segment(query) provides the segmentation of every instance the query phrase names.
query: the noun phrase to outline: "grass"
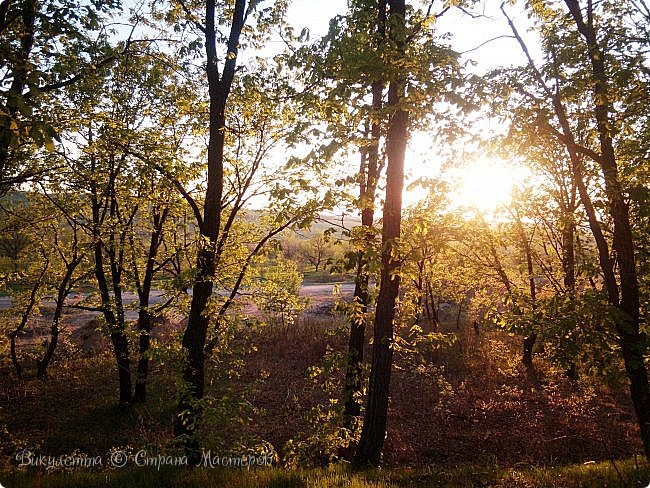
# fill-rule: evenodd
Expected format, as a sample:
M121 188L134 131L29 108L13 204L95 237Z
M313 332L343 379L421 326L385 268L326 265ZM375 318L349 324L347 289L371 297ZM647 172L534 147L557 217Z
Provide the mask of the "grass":
M451 487L455 488L472 487L574 487L647 487L650 482L650 464L633 459L627 459L621 461L584 464L550 468L536 467L520 469L503 469L487 466L473 466L425 471L381 470L372 470L355 473L342 466L325 469L299 470L285 470L278 468L251 469L203 468L188 470L181 468L164 467L160 469L135 467L102 471L80 471L60 473L24 472L1 477L6 488L46 487L51 488L77 487L82 488L118 487L123 488L212 488L222 487L235 488L348 488Z
M49 378L19 382L9 374L0 377L0 484L5 487L275 487L468 487L479 486L511 487L647 487L650 482L650 467L629 457L640 449L631 405L616 392L587 379L574 383L555 373L539 358L538 363L542 386L537 390L522 370L519 359L520 339L487 328L478 334L471 328L447 324L439 330L456 334L457 342L439 349L423 350L422 364L405 353L397 352L389 426L384 452L385 469L353 473L342 467L303 470L218 468L187 471L181 467L108 469L108 449L145 449L149 452L165 452L171 445L171 421L175 405L174 365L162 345L151 365L148 403L125 410L115 408L117 387L114 360L108 348L96 354L62 348ZM226 454L268 443L287 462L286 442L314 429L304 414L329 398L322 385L306 377L307 367L324 363L327 351L345 351L346 335L323 334L343 324L338 316L307 314L291 325L255 328L233 342L230 353L211 365L207 383L210 395L217 399L215 416L202 430L202 447ZM20 471L8 466L23 446L52 455L77 452L103 457L103 465L95 470L79 469L73 472ZM162 338L177 345L181 329L170 325Z
M352 282L354 279L353 275L336 273L331 273L325 269L321 269L317 271L305 271L303 274L303 283L307 284L324 283Z

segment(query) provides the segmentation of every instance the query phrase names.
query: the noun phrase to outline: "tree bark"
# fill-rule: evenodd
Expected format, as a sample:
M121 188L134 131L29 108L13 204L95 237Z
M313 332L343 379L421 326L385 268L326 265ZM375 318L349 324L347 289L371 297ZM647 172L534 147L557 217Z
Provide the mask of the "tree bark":
M149 308L151 290L154 276L155 260L160 246L164 223L168 213L167 207L160 213L154 211L153 220L153 228L150 239L145 272L142 282L138 287L139 306L138 317L138 328L140 333L139 340L139 357L136 375L136 381L133 401L139 403L146 403L148 367L150 362L147 355L150 348L150 337L153 318Z
M108 281L103 268L103 253L101 241L97 240L94 245L95 265L95 275L100 293L102 304L102 311L110 332L110 337L118 369L119 391L119 406L123 407L128 406L131 402L132 397L131 392L131 380L130 363L128 347L128 341L125 334L123 320L120 324L116 315L111 306L111 300L109 290Z
M351 428L355 419L359 417L361 409L361 405L358 398L362 390L362 367L364 356L366 322L365 317L369 303L368 293L369 277L366 269L367 265L367 256L365 250L360 250L358 256L357 271L355 279L354 302L360 304L361 308L362 319L354 318L350 322L350 330L344 389L343 395L344 403L344 421L346 427ZM376 79L371 85L371 103L370 144L365 153L365 166L363 159L361 170L362 181L360 187L361 225L366 231L366 245L371 247L374 236L370 229L374 223L376 189L382 165L380 164L379 147L382 129L380 115L383 105L384 82ZM377 0L377 24L376 41L378 45L385 41L385 36L387 0Z
M91 202L94 262L94 271L100 294L103 314L109 331L118 370L119 390L119 406L124 407L130 405L132 399L130 362L127 338L125 334L123 312L117 315L111 305L111 299L109 289L109 283L104 268L104 255L101 226L103 221L101 204L98 197L99 193L96 183L91 181ZM119 293L114 297L116 304L121 302L120 287L114 283L113 289ZM96 170L94 158L91 163L92 172ZM117 276L113 274L113 282ZM116 265L113 261L112 268ZM92 135L88 138L92 140Z
M351 428L354 419L360 415L361 406L358 397L362 388L362 374L361 367L363 363L365 340L366 315L368 304L368 293L369 277L366 269L367 263L366 251L362 250L358 253L357 271L355 279L354 301L361 305L361 319L355 317L350 322L350 332L348 346L345 386L343 395L344 401L344 415L346 427ZM361 217L361 225L366 231L366 242L369 247L375 237L370 229L374 222L374 210L376 189L379 172L379 145L381 134L381 124L377 117L382 107L383 87L383 82L374 82L371 87L372 93L373 121L371 125L371 141L367 153L367 161L360 192L360 201L362 206ZM385 16L385 1L383 5ZM383 18L380 12L379 19Z
M536 286L534 274L532 250L519 215L517 215L517 225L523 250L525 256L527 268L529 285L529 291L531 302L531 308L534 313L536 306ZM523 346L522 361L529 371L532 371L534 367L533 362L533 351L537 336L536 332L533 329L523 341Z
M575 181L574 184L573 194L571 196L571 207L564 210L564 219L562 231L562 253L563 283L569 300L573 303L575 302L575 288L576 284L575 267L575 233L576 227L574 219L575 209ZM571 359L565 372L566 376L573 380L578 379L578 370L575 362Z
M562 235L562 254L563 282L565 287L570 296L574 295L576 282L575 271L575 251L574 247L575 235L575 223L573 219L573 212L568 212L564 219L568 220L563 224Z
M533 351L537 336L536 332L532 332L523 339L523 346L522 363L530 370L534 367L533 362Z
M46 375L48 367L54 355L58 341L60 320L63 312L64 303L70 291L70 284L75 270L82 261L83 257L75 257L66 265L66 273L59 284L57 292L57 298L56 305L51 324L50 341L42 359L37 364L37 377L43 377Z
M402 196L404 180L404 159L408 133L409 114L401 105L405 92L405 81L400 75L392 73L388 93L388 105L393 111L388 127L387 140L387 162L386 193L383 214L382 241L382 265L380 289L375 316L373 336L373 356L370 377L367 405L360 441L354 459L354 465L379 464L386 434L391 371L393 351L393 332L396 301L399 291L399 260L395 256L395 246L400 236L401 224ZM405 0L389 0L391 27L391 36L403 56L404 45Z
M221 220L221 207L224 179L224 153L227 101L234 77L240 36L244 23L246 0L236 0L227 47L228 52L221 77L219 72L216 45L215 0L206 0L205 38L206 42L206 70L208 82L210 103L209 114L208 174L202 221L199 226L202 239L196 262L196 275L188 323L183 336L182 345L187 358L183 371L184 387L177 406L174 424L174 437L181 440L190 463L195 464L200 458L198 438L198 429L201 419L201 401L204 395L205 371L205 349L209 317L206 313L207 304L213 292L213 281L217 260L216 252Z
M18 359L16 349L16 338L22 331L27 324L29 318L38 298L38 291L43 284L44 278L49 266L49 261L46 259L44 266L38 278L31 291L27 306L21 317L21 320L19 324L10 334L10 352L12 363L16 372L17 377L21 380L23 379L22 368Z
M586 41L588 58L591 64L591 76L593 83L594 114L597 125L600 147L600 156L597 161L600 165L605 182L606 193L609 201L609 212L614 223L613 248L616 254L620 284L620 302L614 304L622 313L617 317L616 328L628 378L630 383L630 393L637 417L646 458L650 459L650 390L645 362L645 355L647 348L646 335L640 331L640 298L634 251L634 242L630 224L629 209L618 173L618 165L612 137L612 124L609 115L612 111L612 103L609 96L608 79L605 63L605 54L600 47L594 24L593 4L588 1L586 22L578 0L564 0L580 33Z

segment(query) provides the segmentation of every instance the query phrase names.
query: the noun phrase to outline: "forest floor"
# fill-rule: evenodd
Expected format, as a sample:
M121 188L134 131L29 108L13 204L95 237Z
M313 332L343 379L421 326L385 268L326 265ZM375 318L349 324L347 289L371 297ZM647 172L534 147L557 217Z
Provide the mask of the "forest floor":
M436 349L423 347L396 351L384 459L386 467L417 472L478 465L489 469L534 470L540 467L605 462L620 479L621 459L640 459L641 448L633 411L624 385L605 385L593 379L570 380L541 359L535 359L536 377L532 379L519 360L521 339L497 330L480 330L448 324L440 329L448 337L455 337L453 344L445 344ZM282 461L325 461L331 432L325 407L338 397L341 374L336 357L345 351L346 340L343 320L327 311L332 298L326 293L312 297L312 307L295 324L240 327L232 338L212 360L208 382L210 400L203 437L206 449L225 454L271 445ZM117 376L112 356L93 319L81 324L65 328L58 356L46 379L17 380L4 358L2 366L0 404L0 472L15 471L15 454L23 449L54 456L78 453L106 457L111 450L163 452L170 447L172 418L175 402L175 355L182 328L175 320L159 326L155 356L152 360L148 402L126 410L116 408ZM309 367L332 368L332 374L308 375Z

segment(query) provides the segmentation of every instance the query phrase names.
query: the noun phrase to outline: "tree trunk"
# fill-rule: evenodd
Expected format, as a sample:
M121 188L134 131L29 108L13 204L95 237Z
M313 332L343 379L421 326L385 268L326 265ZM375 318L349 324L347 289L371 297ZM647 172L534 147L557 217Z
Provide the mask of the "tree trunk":
M517 215L517 225L519 232L522 246L526 260L532 313L536 310L536 284L534 274L532 250L519 215ZM533 351L537 336L536 332L533 329L523 341L523 346L522 361L529 371L533 371Z
M119 388L119 407L129 406L132 400L130 362L127 338L125 334L123 313L116 315L112 307L108 281L104 268L104 257L100 226L101 226L100 205L98 198L98 189L93 181L91 191L91 200L93 219L93 230L94 272L99 289L102 306L102 311L108 327L118 370ZM114 296L116 303L121 300L121 296ZM119 293L119 286L113 288L118 288Z
M70 281L75 270L82 260L81 258L74 258L66 267L66 273L59 284L57 292L57 300L55 309L51 324L50 341L43 357L37 364L37 377L43 377L46 375L48 367L53 357L58 341L60 320L62 315L64 303L70 291Z
M575 209L572 205L572 211L567 210L565 214L565 220L562 231L562 263L564 276L563 281L568 296L572 303L575 301L575 286L576 282L575 271L575 228L574 215ZM575 380L578 378L578 370L575 361L570 361L564 374L570 379ZM575 189L574 191L574 201L575 199Z
M155 260L161 243L161 239L163 232L163 226L168 214L168 209L166 208L160 213L154 210L153 217L153 229L150 239L145 272L142 282L138 287L139 305L138 322L138 326L140 334L139 339L139 357L136 376L136 381L134 393L134 402L141 403L146 403L147 380L149 360L147 356L150 346L150 337L153 317L149 309L150 295L154 276ZM137 270L135 262L133 267Z
M612 302L622 313L617 319L616 328L628 378L630 382L630 393L637 416L646 458L650 459L650 390L645 362L645 353L647 349L646 335L640 331L640 298L634 251L634 244L629 215L629 208L625 200L623 188L618 173L618 166L612 138L612 125L609 114L612 110L608 87L608 77L605 65L605 54L600 47L594 24L593 6L590 1L587 6L587 19L586 23L578 0L565 0L579 31L586 41L593 85L594 114L597 123L600 147L600 156L598 160L605 182L605 188L609 203L609 212L614 223L613 248L616 254L620 281L620 303Z
M147 305L143 306L141 301L140 309L138 314L139 342L139 357L136 375L136 381L133 400L136 403L146 403L147 381L149 360L147 356L150 346L150 338L152 322L152 318L150 314L146 309Z
M174 425L174 437L182 442L185 452L188 457L190 464L196 464L200 458L198 438L198 429L201 419L201 401L204 395L205 367L205 357L204 348L207 334L208 318L204 313L208 300L212 294L211 274L199 282L200 275L197 275L193 290L193 294L188 324L183 336L182 345L186 355L186 362L183 369L183 378L184 384L176 410ZM198 269L210 266L210 260L214 264L214 254L203 248L199 255Z
M399 292L399 262L394 255L394 247L400 236L402 199L404 179L404 159L408 133L409 114L400 106L406 89L404 79L393 74L389 85L388 96L388 105L393 111L388 127L387 140L387 161L386 193L383 214L382 243L382 265L380 290L376 309L373 336L373 356L370 377L367 406L360 441L354 460L355 465L379 464L386 434L391 370L393 351L393 332L396 300ZM389 0L391 23L391 35L403 55L404 46L405 0Z
M426 279L426 285L428 297L428 301L431 307L431 318L434 330L438 329L440 323L439 310L439 302L437 305L434 296L432 287L430 281Z
M132 399L131 390L131 377L130 362L127 338L123 330L116 330L110 333L110 337L113 347L118 368L119 390L119 407L125 407L130 405Z
M218 68L218 57L216 47L215 0L206 0L206 19L205 24L206 70L210 96L207 188L205 197L202 220L199 224L201 236L201 247L197 255L196 274L188 323L183 336L182 345L187 358L183 370L184 388L181 393L174 423L174 437L181 440L190 464L196 464L200 458L198 438L198 429L201 419L201 401L204 395L205 371L205 349L209 317L206 313L207 304L213 290L213 279L216 267L216 252L221 220L223 186L224 182L224 150L226 121L225 114L227 101L234 77L240 36L243 27L246 8L246 0L236 0L227 47L228 51L221 77Z
M351 428L354 420L360 415L361 406L358 397L362 389L362 369L365 341L366 314L368 305L368 293L369 277L366 269L367 261L365 251L361 250L358 255L357 270L355 280L354 301L360 304L362 317L355 317L350 322L350 330L346 370L346 376L343 395L344 401L344 416L346 427ZM376 187L379 173L379 142L381 135L381 126L378 120L374 119L371 128L371 142L367 152L367 160L363 177L365 181L361 186L360 192L361 214L361 224L366 230L366 244L371 246L374 235L370 229L374 222L374 211ZM383 82L373 82L372 87L372 97L373 115L378 114L382 106ZM383 18L380 12L379 19Z
M414 284L418 293L417 302L417 309L415 314L414 323L417 325L421 325L423 317L423 314L426 318L426 294L424 288L424 275L425 263L423 259L417 263L418 271L417 279L414 280Z
M29 318L38 298L37 295L38 291L43 283L45 275L49 266L49 262L47 259L37 281L32 288L27 306L21 317L21 321L17 327L10 334L10 352L12 363L16 372L18 379L23 380L22 369L19 361L18 361L16 349L16 338L22 331L27 324Z
M523 347L522 362L529 370L533 368L533 351L537 336L536 332L531 332L528 336L523 339Z
M569 221L563 223L562 236L562 262L564 278L563 279L564 285L570 296L574 295L576 282L575 273L575 251L574 247L575 235L575 223L573 220L573 212L570 212L570 215L566 215L565 219Z

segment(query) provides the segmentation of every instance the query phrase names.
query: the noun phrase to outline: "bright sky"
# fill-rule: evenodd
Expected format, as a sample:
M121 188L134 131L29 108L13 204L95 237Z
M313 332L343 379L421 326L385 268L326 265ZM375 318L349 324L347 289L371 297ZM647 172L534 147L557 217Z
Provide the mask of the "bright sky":
M475 49L485 42L503 35L510 35L509 26L498 8L503 0L484 0L483 5L470 10L477 17L473 18L458 9L450 9L438 20L438 27L441 31L453 33L452 46L459 52L467 52L465 58L478 62L477 71L489 69L495 66L520 62L523 58L514 39L504 38L493 41L481 48ZM347 0L293 0L289 8L288 21L299 30L305 26L310 29L312 39L324 35L327 31L330 19L335 15L345 13L347 6ZM508 13L513 18L523 34L525 34L526 16L521 6L517 7L508 7ZM435 3L442 4L442 0Z
M480 9L473 9L474 18L457 9L451 9L439 19L438 30L452 34L449 41L455 50L464 54L462 60L474 63L466 67L480 74L498 66L524 63L524 59L516 41L511 38L494 38L511 35L507 22L499 10L500 0L486 0ZM487 158L480 158L476 161L455 161L457 168L450 172L445 171L445 177L452 180L452 202L457 205L475 206L489 213L508 200L513 186L517 184L520 176L503 162ZM344 14L347 9L347 0L293 0L288 10L288 21L298 33L306 26L310 32L310 39L314 40L326 34L330 19L338 14ZM406 160L407 184L422 177L438 177L445 158L431 143L431 135L415 132L411 138ZM520 29L521 34L525 35L526 16L521 7L509 7L508 11ZM424 190L413 189L405 193L405 204L412 204L424 195ZM281 48L282 40L278 37L270 42L269 51ZM489 130L488 122L480 122L478 128L487 134ZM439 0L434 3L433 12L439 11L443 1ZM411 0L407 3L423 2L428 4L429 0ZM534 47L534 43L530 42L529 47Z
M525 60L516 41L510 37L511 31L499 8L501 0L486 0L480 8L472 10L474 18L457 9L451 9L440 18L438 25L439 31L451 33L450 43L456 51L463 53L463 60L473 62L474 66L468 65L468 69L478 73L483 73L498 66L522 64ZM525 170L520 171L505 162L488 158L479 158L473 161L466 161L444 175L452 181L452 203L458 206L476 207L490 213L509 201L512 188L526 178ZM310 29L311 39L315 39L327 33L329 21L334 15L345 13L347 2L344 0L315 1L311 0L294 0L290 8L288 20L299 32L304 26ZM408 180L412 181L422 177L438 177L444 158L431 144L431 137L421 133L412 135L405 168ZM526 37L526 16L521 7L509 7L508 12L515 22L522 35ZM424 195L424 190L420 191L416 188L405 193L405 204L413 203ZM479 123L481 130L487 132L489 128L486 123ZM534 43L530 42L530 47L535 57Z

